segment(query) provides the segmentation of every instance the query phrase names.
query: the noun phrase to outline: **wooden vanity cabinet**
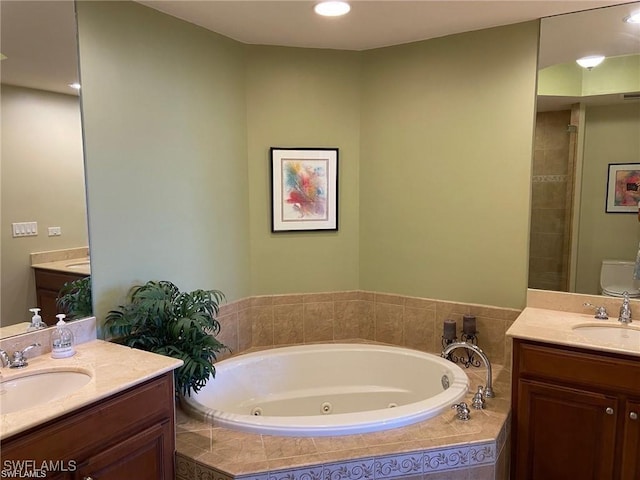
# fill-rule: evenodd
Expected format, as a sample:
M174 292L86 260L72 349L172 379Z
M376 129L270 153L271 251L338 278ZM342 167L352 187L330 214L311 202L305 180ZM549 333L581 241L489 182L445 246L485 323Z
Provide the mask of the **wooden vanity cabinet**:
M173 373L169 372L163 375L40 426L2 441L1 450L2 468L21 460L33 461L38 467L44 462L58 462L56 470L47 472L47 477L34 477L55 480L121 480L129 478L139 480L173 480L175 475L174 459L175 453L175 421ZM115 364L113 368L127 368Z
M34 268L36 292L36 299L37 305L41 310L40 314L44 322L48 325L54 325L57 321L56 314L61 313L67 313L59 311L56 303L60 290L66 283L85 278L87 275Z
M633 421L628 421L640 415L640 398L636 398L638 399L626 401L624 417L627 420L624 425L623 443L626 447L623 452L621 479L636 479L640 478L640 419Z
M568 479L593 480L639 480L640 474L640 358L514 339L513 343L512 426L512 457L511 480L564 480Z

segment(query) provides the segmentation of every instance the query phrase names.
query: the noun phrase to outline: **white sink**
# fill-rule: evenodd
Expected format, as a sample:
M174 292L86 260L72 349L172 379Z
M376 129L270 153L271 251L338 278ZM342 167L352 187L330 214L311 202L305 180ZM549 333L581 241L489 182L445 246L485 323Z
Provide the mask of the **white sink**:
M640 328L622 324L598 324L590 323L588 324L580 324L573 327L573 331L584 338L591 343L606 346L613 346L630 349L640 350Z
M85 372L65 370L54 370L56 371L28 373L0 383L0 414L6 414L37 406L69 395L86 385L91 379L91 375Z

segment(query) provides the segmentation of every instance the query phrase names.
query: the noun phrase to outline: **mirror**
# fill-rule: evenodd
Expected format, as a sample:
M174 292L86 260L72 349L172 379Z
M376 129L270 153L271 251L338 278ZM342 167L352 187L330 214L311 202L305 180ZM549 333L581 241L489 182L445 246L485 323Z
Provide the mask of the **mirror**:
M55 308L55 295L37 297L33 263L46 263L53 260L49 257L31 258L31 253L55 251L58 259L80 261L87 260L88 241L79 94L68 85L78 81L75 8L73 1L4 2L0 3L1 36L2 127L2 212L0 336L8 336L24 332L31 316L28 309L37 306L37 302L47 302ZM13 223L37 222L37 235L15 235ZM43 316L51 325L56 319ZM88 263L82 273L90 273Z
M627 23L623 19L640 11L640 1L614 6L541 19L537 108L533 164L529 272L529 288L593 294L600 294L600 269L604 259L634 261L638 252L640 229L637 211L629 213L606 213L606 205L609 164L640 163L640 24ZM576 63L577 58L604 54L605 60L599 65L587 70Z

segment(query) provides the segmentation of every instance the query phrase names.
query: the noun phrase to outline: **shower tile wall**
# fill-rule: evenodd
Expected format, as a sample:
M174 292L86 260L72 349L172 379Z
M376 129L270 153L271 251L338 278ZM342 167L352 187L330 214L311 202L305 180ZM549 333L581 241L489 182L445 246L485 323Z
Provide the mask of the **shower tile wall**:
M533 167L531 228L530 239L529 287L538 289L568 291L568 269L570 240L569 229L573 170L572 159L572 136L567 128L571 123L571 110L539 112L536 119Z
M347 291L328 293L263 296L245 299L221 307L219 318L222 328L217 338L231 349L220 358L252 348L330 341L365 340L398 345L438 354L442 349L441 339L444 319L455 319L460 333L462 326L462 316L466 314L476 315L479 344L494 364L510 365L511 343L505 336L506 331L519 314L520 310L360 291Z

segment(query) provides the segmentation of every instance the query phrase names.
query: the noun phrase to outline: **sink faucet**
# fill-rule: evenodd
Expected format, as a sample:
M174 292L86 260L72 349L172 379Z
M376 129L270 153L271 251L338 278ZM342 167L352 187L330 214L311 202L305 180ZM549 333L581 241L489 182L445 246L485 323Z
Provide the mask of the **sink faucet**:
M620 311L618 321L624 324L628 324L632 322L632 314L630 306L629 295L626 290L623 294L623 302L620 308Z
M28 366L27 358L26 360L25 355L29 350L38 347L42 345L39 343L35 343L26 347L22 350L15 351L13 354L13 360L9 358L9 356L6 351L0 349L0 362L4 366L11 368L22 368Z
M486 385L484 391L484 396L488 398L495 397L495 393L492 387L492 369L491 364L486 354L477 346L473 344L465 342L453 342L445 347L441 354L441 357L445 358L457 348L465 348L473 351L481 358L487 368Z

